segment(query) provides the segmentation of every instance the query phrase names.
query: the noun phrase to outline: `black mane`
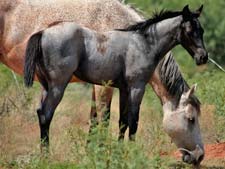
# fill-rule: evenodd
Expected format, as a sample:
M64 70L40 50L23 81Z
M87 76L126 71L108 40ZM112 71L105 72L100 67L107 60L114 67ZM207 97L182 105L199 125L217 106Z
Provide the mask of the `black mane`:
M165 86L167 90L170 95L175 96L176 100L179 101L181 96L183 92L187 92L189 89L189 87L187 83L182 76L181 71L180 73L179 67L175 61L171 52L170 54L165 56L160 62L158 68L157 67L159 74L160 78L164 86ZM189 104L190 103L197 108L198 112L200 112L200 102L197 97L193 95L189 100Z
M155 12L153 15L153 17L145 21L137 23L133 25L126 27L128 28L122 29L117 29L115 30L124 31L139 31L144 32L146 29L147 28L151 25L161 21L167 19L181 15L183 13L180 11L173 11L175 12L171 11L162 10L159 12Z

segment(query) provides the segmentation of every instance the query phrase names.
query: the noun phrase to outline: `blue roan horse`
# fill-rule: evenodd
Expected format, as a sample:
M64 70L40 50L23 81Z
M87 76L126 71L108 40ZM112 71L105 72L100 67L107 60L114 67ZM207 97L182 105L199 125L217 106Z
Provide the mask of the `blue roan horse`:
M100 85L111 80L111 86L119 88L120 94L120 118L119 122L120 128L120 133L119 138L122 139L127 128L129 125L129 138L133 140L137 129L139 116L139 110L146 85L159 62L166 53L180 43L190 54L195 60L198 65L206 63L208 57L203 42L203 30L198 19L202 10L202 5L196 12L191 12L186 5L182 11L173 12L169 11L161 12L152 18L138 24L130 26L126 29L117 30L101 33L94 31L71 22L63 22L52 24L50 27L31 36L28 43L25 59L24 76L26 86L32 86L35 71L40 82L46 91L46 97L43 99L41 108L38 111L39 122L41 130L42 145L48 145L49 141L49 131L50 123L56 108L62 98L65 88L73 75L84 81Z

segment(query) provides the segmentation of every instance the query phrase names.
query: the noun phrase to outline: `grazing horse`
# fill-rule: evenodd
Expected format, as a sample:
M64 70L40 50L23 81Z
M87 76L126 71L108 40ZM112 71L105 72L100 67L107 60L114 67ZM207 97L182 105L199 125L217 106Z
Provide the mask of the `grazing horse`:
M48 144L49 140L49 126L55 109L61 100L65 89L72 76L75 76L84 81L100 85L104 82L112 81L111 86L119 88L120 92L120 133L119 138L122 139L127 128L129 125L129 137L132 141L136 132L139 114L139 109L145 89L145 86L152 76L155 69L159 62L167 52L180 43L194 58L198 65L206 63L207 59L207 53L204 47L203 40L203 30L198 19L201 13L202 7L195 12L191 12L186 5L182 11L176 12L166 11L156 15L152 18L146 21L130 26L126 29L112 31L101 33L94 31L71 22L64 22L58 23L42 31L35 33L29 40L25 57L24 78L26 87L32 86L35 72L46 92L46 96L43 101L38 113L41 131L41 138L44 144Z
M172 139L172 140L180 150L183 156L182 157L183 161L190 164L191 163L198 166L204 157L204 147L202 141L201 135L198 118L200 113L200 102L197 97L193 95L196 89L196 85L192 85L191 89L183 78L178 66L175 61L171 53L169 53L161 60L156 69L152 77L149 82L153 89L156 93L160 100L163 107L164 116L163 117L163 126L165 131Z
M200 164L204 156L204 147L202 141L198 118L200 114L200 102L196 96L193 95L196 89L196 85L192 85L191 89L183 78L179 68L170 51L159 63L156 68L148 84L152 87L154 91L160 100L163 107L164 116L163 117L163 126L166 133L170 136L172 140L180 150L183 155L183 161L187 163ZM103 96L103 103L107 105L101 107L107 106L111 104L113 92L113 88L107 88L107 91L101 91ZM101 119L105 121L109 120L110 114L106 111L103 119ZM90 121L95 121L96 116L91 116L92 120ZM109 109L108 107L103 109ZM109 125L108 121L106 124Z

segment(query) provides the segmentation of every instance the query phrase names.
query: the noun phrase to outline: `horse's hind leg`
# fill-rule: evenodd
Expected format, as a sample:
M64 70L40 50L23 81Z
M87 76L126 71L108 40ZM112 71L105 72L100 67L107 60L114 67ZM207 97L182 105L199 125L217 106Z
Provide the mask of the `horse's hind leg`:
M61 100L63 96L65 88L67 84L66 82L66 84L56 85L49 86L46 93L47 93L46 96L42 102L42 104L40 108L37 113L38 113L39 122L41 135L41 150L42 152L44 147L48 152L49 140L49 129L52 118L55 110L57 106Z

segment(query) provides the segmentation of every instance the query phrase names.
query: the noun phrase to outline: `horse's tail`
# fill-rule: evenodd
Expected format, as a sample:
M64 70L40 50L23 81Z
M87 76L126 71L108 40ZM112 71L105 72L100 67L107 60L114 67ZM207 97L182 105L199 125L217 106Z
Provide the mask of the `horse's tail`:
M36 67L36 63L37 59L38 58L42 57L42 50L41 45L42 31L39 32L34 34L30 37L30 38L27 44L27 46L25 56L24 74L24 82L26 87L31 87L33 84L34 76Z

